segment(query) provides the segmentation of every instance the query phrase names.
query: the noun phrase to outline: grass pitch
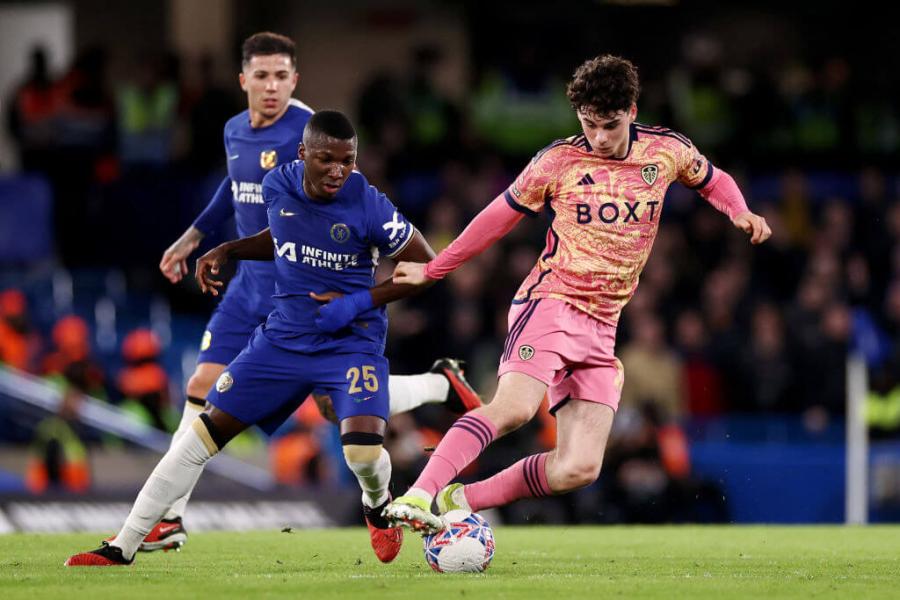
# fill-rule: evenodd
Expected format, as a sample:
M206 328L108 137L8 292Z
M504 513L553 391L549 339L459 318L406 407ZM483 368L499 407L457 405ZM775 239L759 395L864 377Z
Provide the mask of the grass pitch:
M520 599L541 598L726 598L751 597L782 598L897 598L900 593L900 527L580 527L502 527L495 529L497 552L488 572L476 575L450 575L433 573L423 559L419 536L407 534L404 550L394 563L382 566L372 554L364 528L307 531L192 534L183 552L140 554L131 568L66 568L61 565L69 554L96 547L101 536L94 534L38 535L0 535L0 599L86 598L170 599L185 598L408 598L420 600L479 597Z

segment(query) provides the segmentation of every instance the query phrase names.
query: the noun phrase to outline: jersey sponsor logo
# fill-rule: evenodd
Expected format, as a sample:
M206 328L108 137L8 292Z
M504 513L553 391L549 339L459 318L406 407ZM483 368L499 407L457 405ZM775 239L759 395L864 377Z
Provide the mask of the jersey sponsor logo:
M642 178L648 185L652 186L657 179L659 171L656 164L645 165L641 170L641 174Z
M240 182L232 181L231 187L234 201L238 203L253 204L264 204L262 192L262 187L260 183L252 182Z
M345 243L349 239L350 235L350 231L347 225L343 223L336 223L331 227L330 232L330 236L335 242L340 243Z
M317 268L323 268L335 271L342 271L352 267L359 266L359 254L354 254L333 252L310 246L301 243L299 254L299 263ZM273 238L277 256L292 262L298 262L297 244L293 242L286 242L280 245L278 240Z
M284 208L281 208L279 212L279 216L286 217L296 216L297 213L293 212L286 211Z
M294 242L286 242L282 245L279 244L277 239L273 238L277 256L285 258L291 262L297 262L296 245Z
M576 223L582 225L591 223L595 218L599 219L602 223L609 224L620 220L624 223L638 223L647 215L647 222L654 222L659 201L650 201L646 202L636 201L624 201L620 204L615 202L607 202L599 205L594 214L589 204L579 203L575 205L576 211ZM643 210L639 210L643 204L647 205Z
M400 221L399 213L395 210L391 221L384 223L382 227L385 231L389 231L389 240L393 241L396 237L404 232L406 228L406 224Z
M234 382L233 378L229 372L227 370L221 374L216 383L216 389L219 393L223 393L228 391L232 387Z
M519 358L524 361L530 360L534 356L535 352L534 348L529 345L523 345L519 347L518 352Z
M200 349L201 351L205 351L210 348L211 343L212 335L211 331L206 330L203 335L201 340Z
M261 168L269 170L273 168L277 165L277 150L265 150L260 153L260 164Z

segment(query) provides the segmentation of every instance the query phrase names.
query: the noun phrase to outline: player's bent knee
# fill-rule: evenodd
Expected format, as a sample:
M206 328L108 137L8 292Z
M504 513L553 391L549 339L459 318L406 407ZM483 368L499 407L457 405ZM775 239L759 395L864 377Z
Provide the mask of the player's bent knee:
M566 479L569 485L568 489L573 490L585 487L590 485L598 479L600 472L600 463L594 464L585 462L583 463L577 463L569 468L566 474Z
M380 434L364 432L348 432L341 436L344 456L348 465L372 465L378 461L383 447L383 438Z
M367 446L344 445L343 448L345 459L348 465L354 465L364 469L367 466L374 467L380 457L383 446Z

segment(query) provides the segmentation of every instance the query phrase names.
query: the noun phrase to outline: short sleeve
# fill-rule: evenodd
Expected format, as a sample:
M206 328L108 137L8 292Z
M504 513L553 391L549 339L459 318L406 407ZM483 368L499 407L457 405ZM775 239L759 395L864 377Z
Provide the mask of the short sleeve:
M709 182L713 174L713 165L699 151L692 143L685 144L679 143L679 149L677 157L677 180L687 187L694 189L701 189Z
M372 245L378 248L380 255L392 257L400 253L413 238L415 231L413 226L385 195L372 186L368 186L366 194L366 202L370 205L368 232L369 240Z
M554 174L557 170L556 165L558 154L551 151L552 147L535 156L525 169L521 172L510 187L503 193L508 204L514 209L534 218L542 209L548 199L552 197L552 186L555 179Z

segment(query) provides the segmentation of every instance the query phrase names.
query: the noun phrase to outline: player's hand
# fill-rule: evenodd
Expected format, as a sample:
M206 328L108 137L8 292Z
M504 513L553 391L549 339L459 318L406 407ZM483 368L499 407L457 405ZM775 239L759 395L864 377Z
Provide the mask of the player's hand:
M191 227L164 252L159 267L162 274L173 284L179 282L188 272L187 259L194 250L198 247L203 235L200 231Z
M745 211L735 217L732 221L735 227L743 231L751 236L750 240L752 244L760 244L764 242L771 236L772 232L769 226L764 218L749 211Z
M210 293L215 296L219 296L219 288L224 287L224 282L211 276L218 275L220 268L228 263L228 253L225 243L211 250L199 258L196 263L196 268L195 277L203 293Z
M321 302L326 302L319 309L315 322L316 327L323 332L334 332L348 326L359 314L373 307L372 297L368 289L348 295L337 295L334 291L323 294L310 293L310 297Z
M418 286L423 285L431 281L425 274L425 267L427 263L411 262L406 262L402 261L397 263L392 278L393 283L398 284L406 284Z

